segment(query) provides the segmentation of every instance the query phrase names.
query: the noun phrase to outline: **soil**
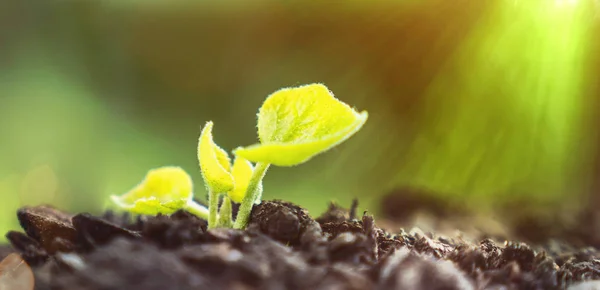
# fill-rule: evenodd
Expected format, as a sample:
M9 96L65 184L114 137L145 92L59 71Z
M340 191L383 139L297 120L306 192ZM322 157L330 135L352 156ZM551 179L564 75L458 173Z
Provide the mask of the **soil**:
M281 201L264 201L253 209L249 226L246 230L218 229L207 231L207 222L181 210L170 216L133 217L108 212L99 217L83 213L74 215L46 206L23 208L18 211L18 217L24 232L10 232L6 235L12 246L0 247L0 258L16 250L34 270L37 290L82 289L96 290L123 289L136 290L193 289L474 289L600 289L596 282L576 283L600 278L600 253L594 248L574 248L565 243L553 242L533 246L517 241L500 242L490 239L475 240L464 237L439 236L416 229L392 234L377 226L371 215L356 216L356 203L348 210L332 204L326 213L313 220L307 211L293 204Z

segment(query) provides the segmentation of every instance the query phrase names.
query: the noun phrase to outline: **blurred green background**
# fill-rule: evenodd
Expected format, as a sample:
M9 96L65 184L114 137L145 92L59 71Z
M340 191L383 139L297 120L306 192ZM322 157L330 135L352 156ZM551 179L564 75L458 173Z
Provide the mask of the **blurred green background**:
M574 211L591 198L597 178L599 106L598 73L600 69L600 2L591 0L484 0L310 1L264 1L4 0L0 6L0 233L16 227L15 211L19 206L50 203L66 210L100 212L107 204L107 195L124 193L138 183L149 169L165 165L180 165L193 175L197 197L205 196L195 153L200 126L209 120L215 121L215 141L228 150L256 142L255 114L265 96L282 87L322 81L342 100L371 114L364 129L344 144L298 167L271 169L265 178L264 199L281 198L302 204L317 216L332 198L347 206L352 198L359 197L362 209L377 213L381 196L398 187L425 187L440 198L484 212L510 206L516 199L527 206L512 211Z

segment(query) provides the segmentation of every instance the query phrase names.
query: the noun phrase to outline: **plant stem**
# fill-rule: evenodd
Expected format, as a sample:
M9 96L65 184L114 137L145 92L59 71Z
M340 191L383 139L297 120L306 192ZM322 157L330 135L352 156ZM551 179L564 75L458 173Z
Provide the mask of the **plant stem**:
M219 213L218 222L218 227L227 228L231 228L233 224L232 219L232 207L230 198L228 196L224 196L220 209Z
M189 200L187 204L185 205L185 209L196 216L206 220L208 220L209 214L209 210L205 207L199 204L192 200Z
M218 203L219 199L219 194L214 192L210 189L208 193L209 199L209 209L208 224L208 229L215 228L217 225Z
M254 170L249 183L244 197L241 204L235 221L234 228L237 229L244 229L247 225L250 215L253 206L258 196L262 194L260 185L270 165L269 163L258 162L255 166Z

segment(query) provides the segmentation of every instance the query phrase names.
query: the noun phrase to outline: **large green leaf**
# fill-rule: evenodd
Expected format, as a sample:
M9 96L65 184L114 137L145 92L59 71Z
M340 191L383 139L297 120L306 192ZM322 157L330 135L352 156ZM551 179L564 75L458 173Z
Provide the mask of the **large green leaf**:
M270 95L265 101L258 114L258 132L260 144L235 149L235 154L254 162L263 162L281 166L292 166L300 164L346 140L360 129L368 118L367 112L359 113L346 104L335 98L331 92L323 84L311 84L293 88L284 88Z

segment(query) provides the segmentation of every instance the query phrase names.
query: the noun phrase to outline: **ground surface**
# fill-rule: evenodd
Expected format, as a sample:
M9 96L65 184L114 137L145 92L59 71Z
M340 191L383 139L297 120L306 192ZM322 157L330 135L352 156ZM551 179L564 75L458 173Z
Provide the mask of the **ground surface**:
M579 281L600 279L600 254L593 248L575 249L557 242L534 248L517 241L501 243L488 239L476 241L450 237L439 237L416 230L391 234L377 227L370 215L357 216L354 210L345 210L334 206L314 221L306 211L292 204L276 201L266 201L254 208L248 230L242 231L221 229L206 231L206 222L183 211L170 216L144 217L131 221L128 217L107 213L101 218L85 214L72 215L47 207L23 208L17 213L25 233L9 232L7 236L13 247L33 268L36 279L36 289L98 289L162 290L167 289L446 289L600 289L594 282L573 286ZM0 248L0 257L9 254L11 248Z

